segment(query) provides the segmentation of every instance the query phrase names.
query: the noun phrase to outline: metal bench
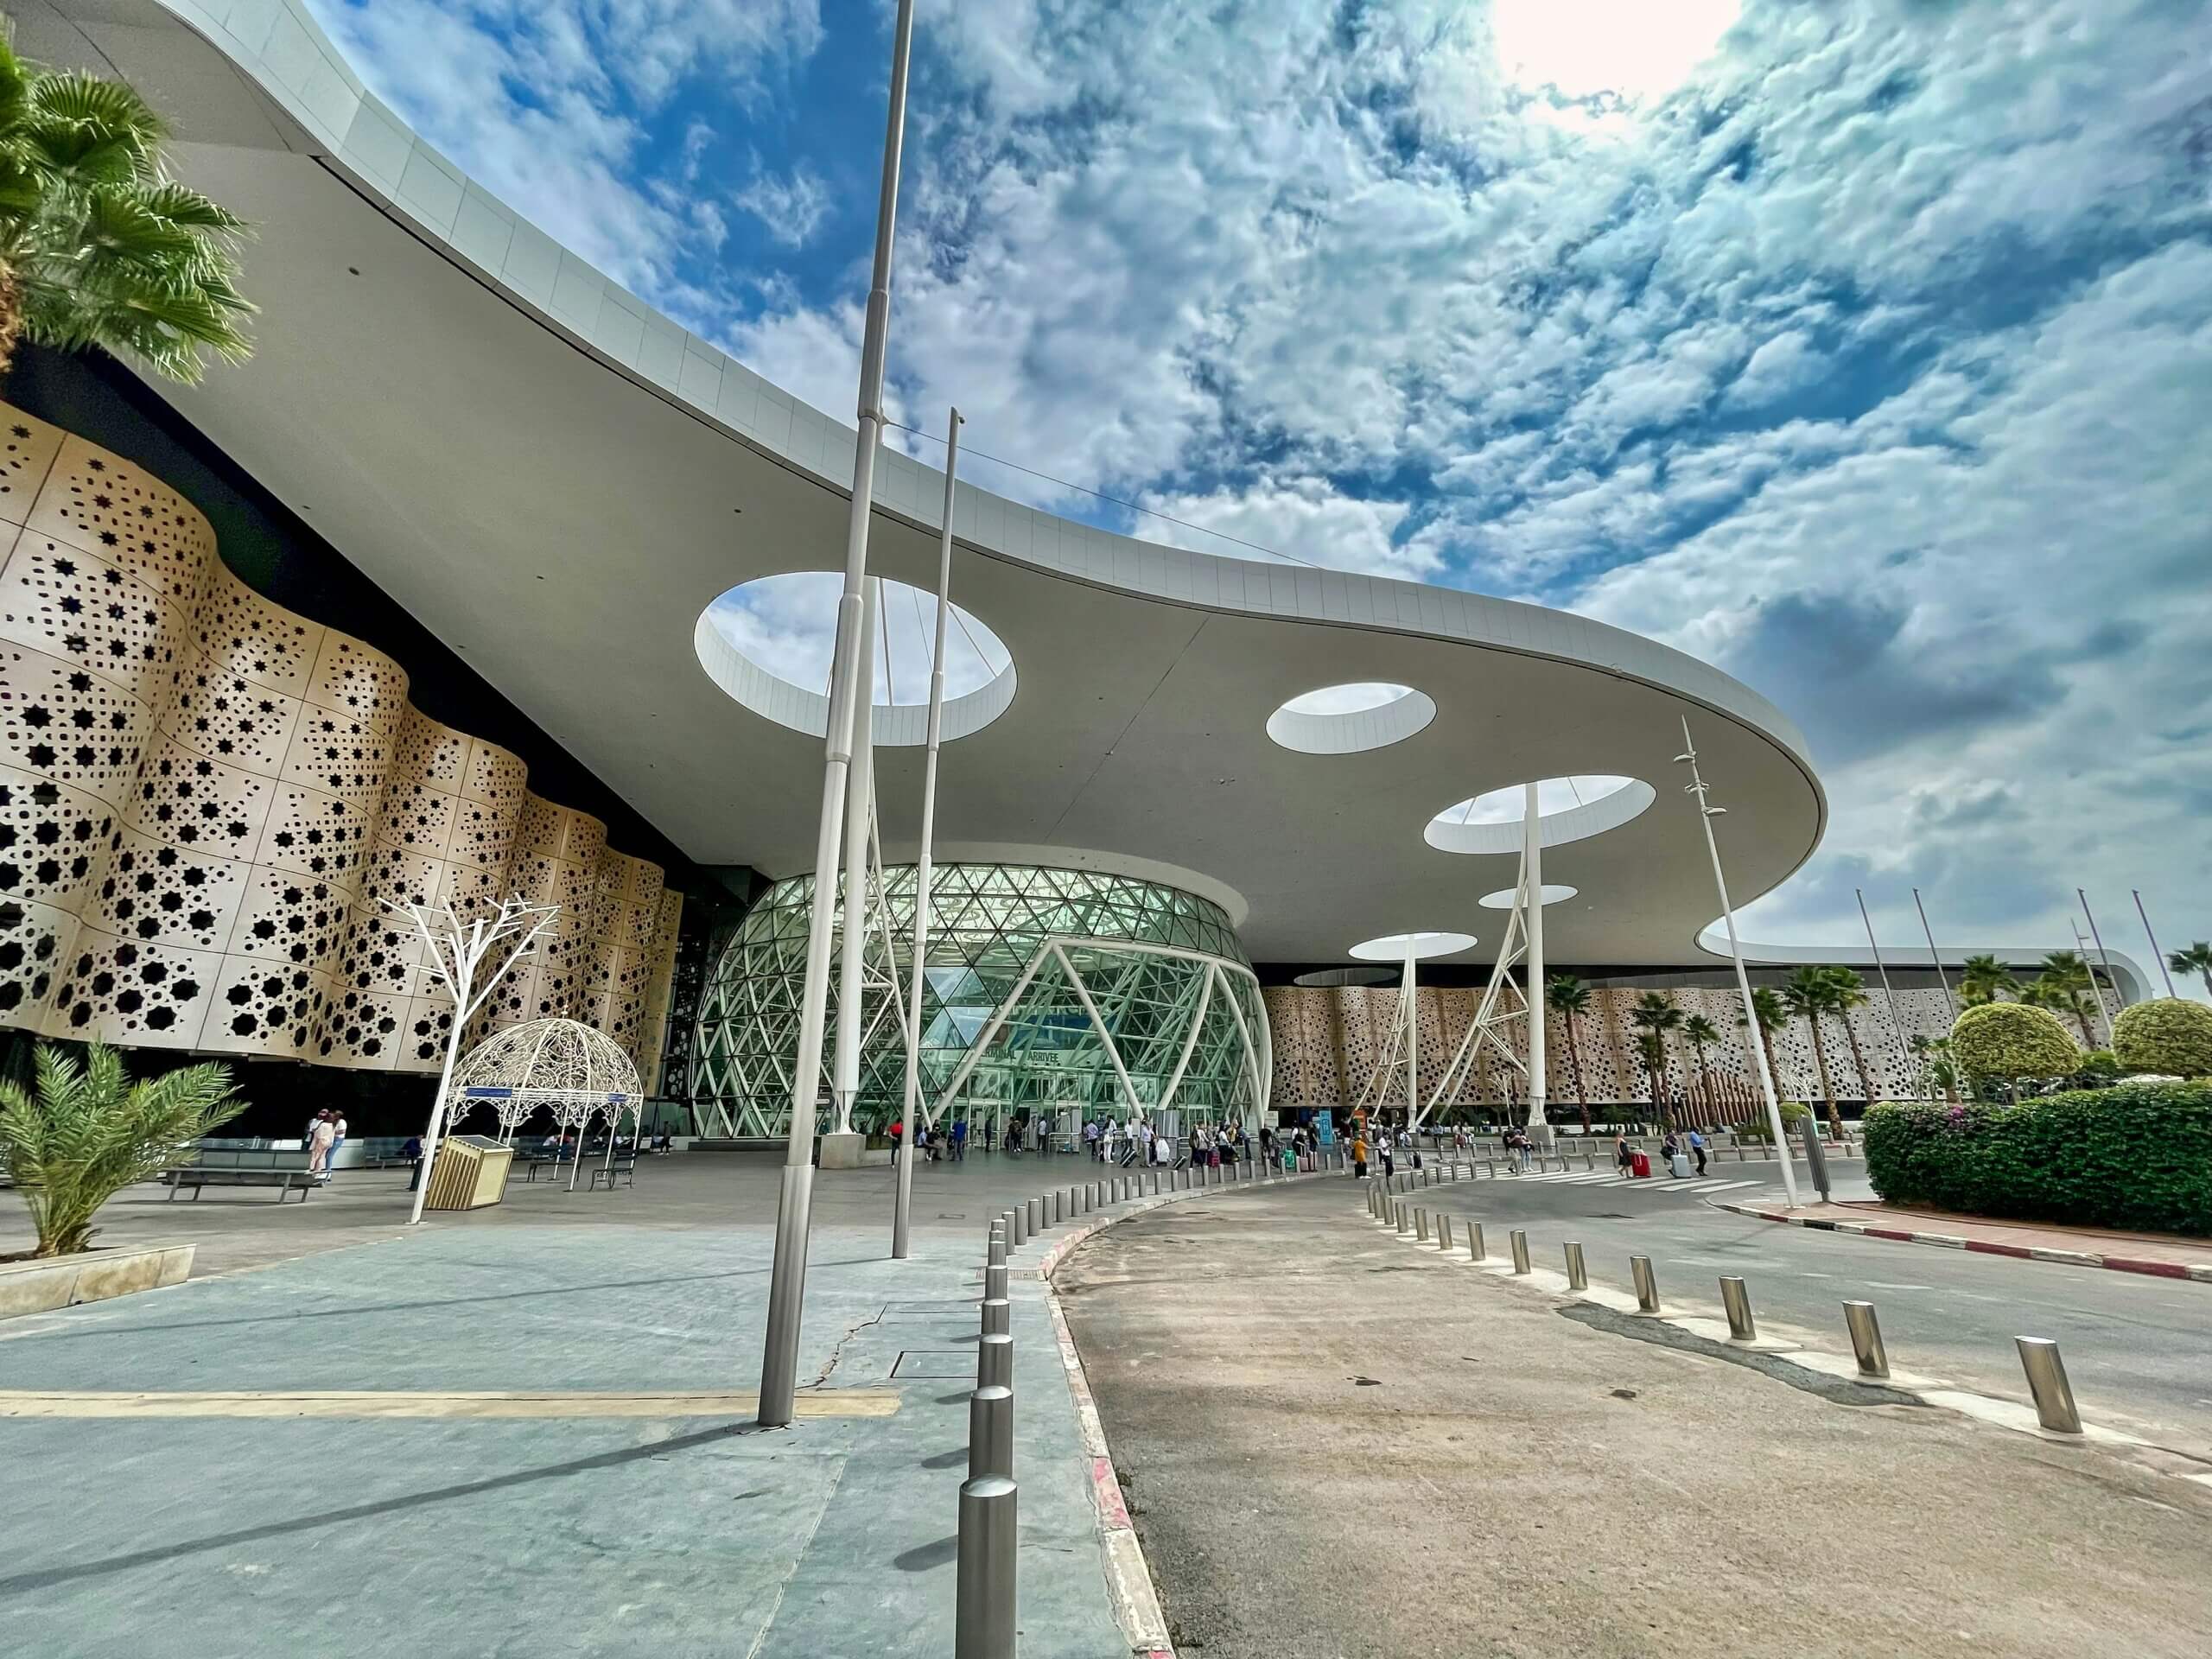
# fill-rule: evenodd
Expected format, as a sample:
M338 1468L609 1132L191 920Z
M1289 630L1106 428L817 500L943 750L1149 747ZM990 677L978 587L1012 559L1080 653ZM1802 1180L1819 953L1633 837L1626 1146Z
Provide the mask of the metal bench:
M588 1190L595 1190L603 1181L611 1192L620 1179L634 1186L635 1154L617 1157L610 1165L593 1167L590 1171L590 1180Z
M163 1178L170 1186L168 1201L173 1201L178 1191L187 1186L192 1187L195 1203L204 1186L272 1186L276 1188L276 1200L280 1205L292 1190L298 1189L302 1203L316 1181L314 1173L305 1169L205 1167L188 1165L163 1172Z

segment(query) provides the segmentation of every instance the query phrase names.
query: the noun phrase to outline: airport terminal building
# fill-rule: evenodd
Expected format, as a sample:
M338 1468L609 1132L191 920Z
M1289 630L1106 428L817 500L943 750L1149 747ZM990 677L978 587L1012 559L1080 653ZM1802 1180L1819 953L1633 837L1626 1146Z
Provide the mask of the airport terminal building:
M558 925L467 1035L555 1014L590 1022L626 1048L676 1127L734 1137L779 1133L788 1109L828 702L745 654L709 618L715 600L753 582L842 567L855 434L656 312L468 179L369 92L296 0L41 0L15 8L25 56L129 79L172 120L179 171L256 226L245 261L257 352L192 389L155 383L112 361L24 349L6 384L0 499L0 1022L14 1033L236 1059L255 1103L284 1125L327 1095L399 1122L426 1107L454 1014L391 902L449 903L464 915L510 894L560 906ZM921 1055L931 1097L1020 1111L1168 1109L1236 1117L1349 1103L1370 1087L1400 1021L1396 971L1347 966L1363 942L1423 929L1471 938L1421 971L1415 1065L1443 1077L1478 1013L1521 864L1523 786L1538 780L1547 964L1592 985L1590 1007L1552 1038L1552 1107L1650 1098L1628 1010L1656 986L1720 1032L1710 1051L1672 1055L1669 1092L1750 1084L1733 980L1704 941L1719 910L1697 812L1677 787L1685 720L1727 817L1720 848L1738 905L1785 882L1819 844L1827 805L1802 736L1760 693L1669 647L1578 616L1454 589L1186 550L1056 517L963 483L954 505L952 594L1007 660L947 706ZM863 961L861 1122L897 1110L921 780L922 708L887 699L872 712L882 868L849 930ZM1910 1037L1947 1029L1949 1001L1927 954L1899 944L1882 995L1853 1012L1827 1058L1844 1096L1916 1092ZM888 451L878 461L869 569L887 582L934 588L943 478ZM1442 1104L1482 1116L1522 1096L1508 1028ZM1784 1093L1815 1092L1814 1056L1798 1030L1775 1036ZM1873 969L1867 951L1801 955Z

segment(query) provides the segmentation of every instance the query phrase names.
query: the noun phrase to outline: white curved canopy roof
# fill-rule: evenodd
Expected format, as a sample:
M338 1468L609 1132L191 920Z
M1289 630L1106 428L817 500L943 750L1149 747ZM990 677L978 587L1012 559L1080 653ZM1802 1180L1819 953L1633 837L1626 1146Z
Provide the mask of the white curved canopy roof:
M853 434L661 317L484 193L370 95L296 0L32 0L15 6L26 54L129 77L174 120L181 172L257 225L245 286L262 308L253 363L162 395L696 859L789 874L811 863L821 745L742 706L693 633L709 601L739 582L785 571L841 569ZM958 499L953 592L1013 652L1003 713L946 750L937 849L941 858L1031 857L1174 880L1225 904L1257 960L1338 962L1352 944L1394 926L1479 931L1478 897L1512 880L1512 855L1446 854L1423 842L1423 826L1450 803L1533 776L1626 774L1658 789L1650 811L1547 854L1546 877L1587 893L1546 917L1556 961L1681 962L1713 910L1696 820L1669 783L1686 713L1719 799L1732 888L1744 902L1788 876L1819 841L1826 805L1798 732L1764 699L1709 666L1651 641L1573 615L1452 589L1203 554L1128 539L966 488ZM1374 680L1414 686L1436 715L1382 746L1300 753L1268 737L1269 715L1313 687ZM879 465L871 569L931 588L940 475L889 452ZM911 857L921 758L892 747L878 753L887 857Z

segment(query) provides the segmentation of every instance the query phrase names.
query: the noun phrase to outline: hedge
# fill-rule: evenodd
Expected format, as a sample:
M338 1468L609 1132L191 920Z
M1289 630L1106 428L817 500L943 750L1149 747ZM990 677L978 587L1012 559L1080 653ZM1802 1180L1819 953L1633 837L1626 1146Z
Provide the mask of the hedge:
M1863 1127L1867 1178L1884 1201L1991 1217L2212 1236L2212 1083L2124 1084L2100 1090L2067 1091L2012 1104L1883 1102L1866 1111Z
M2212 1007L2178 999L2157 999L2123 1008L2113 1022L2114 1046L2119 1064L2130 1072L2148 1072L2191 1078L2212 1076Z
M1965 1008L1955 1022L1951 1040L1953 1056L1969 1076L2004 1083L2009 1086L2022 1078L2044 1079L2070 1077L2080 1068L2082 1052L2060 1020L2047 1010L2018 1003L1994 1001Z

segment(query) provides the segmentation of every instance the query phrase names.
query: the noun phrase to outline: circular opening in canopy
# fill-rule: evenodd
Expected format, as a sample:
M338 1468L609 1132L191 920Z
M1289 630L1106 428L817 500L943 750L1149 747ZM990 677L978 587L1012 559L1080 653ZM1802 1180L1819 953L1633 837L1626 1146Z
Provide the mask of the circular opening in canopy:
M1483 907L1501 911L1510 910L1516 899L1517 888L1506 887L1484 895L1478 901ZM1577 896L1578 889L1573 886L1547 883L1541 887L1541 903L1545 907L1560 903Z
M1454 954L1472 948L1477 943L1476 936L1457 931L1427 931L1384 936L1354 945L1348 954L1359 960L1403 963L1409 956L1420 960Z
M1393 683L1355 682L1318 688L1283 702L1269 717L1265 729L1278 745L1304 753L1338 755L1385 747L1414 735L1433 721L1437 711L1433 701L1412 687Z
M793 572L753 580L726 591L708 606L695 627L695 649L706 672L734 700L778 724L817 737L827 733L830 674L842 576L834 572ZM937 603L934 594L890 579L871 578L879 594L870 640L873 739L878 745L912 746L925 742ZM950 741L980 730L1011 705L1016 673L1007 647L988 626L955 602L946 620L944 737Z
M1624 824L1641 814L1656 797L1649 785L1636 779L1614 775L1585 774L1541 780L1536 786L1541 844L1548 848L1582 839ZM1457 802L1433 817L1423 833L1427 843L1443 851L1471 854L1509 854L1522 851L1526 784L1516 784Z

